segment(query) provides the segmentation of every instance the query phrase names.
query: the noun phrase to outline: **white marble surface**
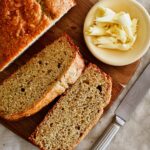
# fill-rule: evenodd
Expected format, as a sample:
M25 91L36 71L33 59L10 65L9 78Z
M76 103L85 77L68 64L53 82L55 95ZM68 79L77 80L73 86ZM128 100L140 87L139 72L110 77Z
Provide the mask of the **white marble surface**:
M109 147L108 146L108 150L150 150L150 89L149 91L145 97L141 101L141 103L133 114L129 122L127 122L125 126L124 126L113 140ZM78 146L75 150L90 150L93 144L98 138L106 128L107 126L111 121L113 117L114 113L114 111L118 105L120 101L129 88L136 79L143 69L148 62L150 63L150 48L149 51L143 58L139 68L138 69L133 79L132 79L127 87L119 97L111 108L103 117L87 136ZM37 150L39 149L19 137L1 125L0 126L0 150ZM150 0L138 0L149 12L150 14Z

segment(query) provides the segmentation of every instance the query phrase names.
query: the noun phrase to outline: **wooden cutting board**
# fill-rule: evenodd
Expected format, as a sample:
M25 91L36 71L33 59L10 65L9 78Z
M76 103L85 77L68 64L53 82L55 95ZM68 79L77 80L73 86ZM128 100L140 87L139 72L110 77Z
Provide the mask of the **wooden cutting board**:
M19 67L27 62L33 55L37 53L41 50L47 45L49 44L62 34L63 32L67 32L74 40L76 44L80 47L81 51L82 54L85 59L86 60L95 63L106 72L112 76L113 80L112 102L116 100L122 90L129 81L135 72L138 66L140 61L138 61L130 65L121 67L115 67L104 64L92 56L90 52L88 50L84 42L83 35L82 33L84 20L86 15L88 11L91 7L96 1L97 0L77 0L78 5L75 7L65 16L51 29L43 36L32 46L20 57L11 65L4 71L0 73L0 83L2 83L4 79L8 78L12 73L16 71ZM27 140L29 136L34 130L36 126L40 123L45 115L48 111L54 104L57 101L58 97L53 103L48 106L44 108L38 113L32 116L22 120L21 121L11 122L1 119L0 120L1 123L8 128L20 136ZM106 110L110 107L112 103L108 106Z

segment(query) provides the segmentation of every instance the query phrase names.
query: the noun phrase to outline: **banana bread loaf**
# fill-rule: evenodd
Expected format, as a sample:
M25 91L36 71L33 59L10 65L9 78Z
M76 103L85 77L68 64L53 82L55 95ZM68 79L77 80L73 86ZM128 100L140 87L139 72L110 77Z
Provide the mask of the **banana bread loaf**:
M45 32L52 26L66 13L74 6L75 6L75 1L73 0L1 0L0 3L0 71L1 71L5 68L18 56L26 49L35 41Z

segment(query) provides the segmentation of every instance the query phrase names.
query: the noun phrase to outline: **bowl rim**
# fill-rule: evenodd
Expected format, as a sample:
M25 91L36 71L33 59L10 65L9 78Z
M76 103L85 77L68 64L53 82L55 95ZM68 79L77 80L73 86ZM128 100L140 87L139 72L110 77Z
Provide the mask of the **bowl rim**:
M87 19L89 16L90 12L100 4L101 4L101 1L99 1L93 5L90 9L85 18L83 30L83 34L85 42L89 50L96 58L104 63L109 64L107 65L118 66L123 66L131 64L137 61L143 57L147 52L149 50L150 44L150 36L148 40L148 41L141 52L138 56L138 57L135 58L130 60L131 61L125 62L123 62L117 63L110 60L107 60L95 54L86 38L87 36L85 32L85 25L87 21ZM144 7L144 6L135 0L128 0L129 1L133 3L133 5L136 5L140 11L144 11L142 13L144 14L149 25L150 27L150 17L148 12ZM126 0L126 2L128 1Z

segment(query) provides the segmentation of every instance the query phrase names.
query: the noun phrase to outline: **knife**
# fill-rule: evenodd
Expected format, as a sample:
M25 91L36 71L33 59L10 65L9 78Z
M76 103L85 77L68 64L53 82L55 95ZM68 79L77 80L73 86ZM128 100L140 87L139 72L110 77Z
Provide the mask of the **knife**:
M128 93L126 94L121 103L116 110L115 113L114 121L106 131L102 137L96 143L93 149L91 150L105 150L108 146L121 127L128 121L132 113L140 102L141 102L142 99L146 94L150 88L150 64L148 64L146 68L130 89Z

